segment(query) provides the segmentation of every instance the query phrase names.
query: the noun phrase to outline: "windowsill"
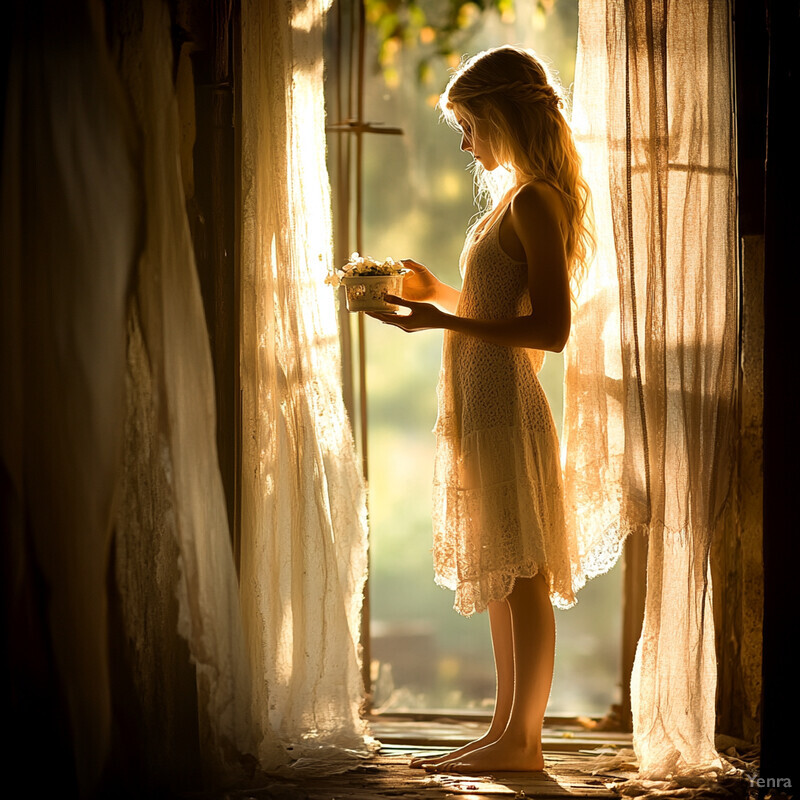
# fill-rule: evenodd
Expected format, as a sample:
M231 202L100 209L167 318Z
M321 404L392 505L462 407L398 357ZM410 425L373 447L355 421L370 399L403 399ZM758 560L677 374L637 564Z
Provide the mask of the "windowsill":
M490 717L486 716L450 714L398 714L371 714L368 719L372 734L386 747L392 748L405 746L428 747L432 749L457 747L475 739L486 730ZM545 750L551 752L572 752L602 748L614 749L631 747L631 734L626 732L591 730L578 723L577 718L546 718L542 739Z

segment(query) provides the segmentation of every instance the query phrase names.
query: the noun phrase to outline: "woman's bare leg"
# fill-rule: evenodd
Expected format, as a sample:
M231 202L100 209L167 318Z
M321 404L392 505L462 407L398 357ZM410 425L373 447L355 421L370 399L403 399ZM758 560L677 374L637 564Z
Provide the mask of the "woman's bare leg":
M496 741L506 728L511 712L514 693L514 663L512 623L510 606L507 599L490 603L488 607L496 677L496 698L492 722L486 733L478 739L456 750L438 757L417 757L410 762L411 768L425 768L456 759Z
M541 739L542 725L552 682L555 642L555 625L553 612L546 583L540 574L530 579L518 579L508 599L513 634L514 672L514 696L507 726L498 739L466 754L448 759L434 766L437 771L451 771L464 773L490 771L531 771L544 769Z

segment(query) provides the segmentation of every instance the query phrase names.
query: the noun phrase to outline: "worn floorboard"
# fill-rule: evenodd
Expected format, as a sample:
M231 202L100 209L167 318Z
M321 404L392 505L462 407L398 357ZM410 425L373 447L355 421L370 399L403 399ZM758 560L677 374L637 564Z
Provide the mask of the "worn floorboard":
M576 754L569 754L569 766L562 764L563 754L546 754L546 771L533 773L496 773L490 776L465 776L429 774L423 771L408 769L408 756L382 752L352 771L338 775L306 777L297 779L277 778L260 788L228 795L233 800L319 800L378 800L382 798L400 798L424 800L478 800L494 798L610 798L619 796L604 785L609 778L601 776L596 777L575 767Z
M499 773L479 776L432 774L407 767L412 755L441 752L470 740L485 729L485 723L439 720L434 722L384 721L373 726L373 732L383 745L377 754L350 772L324 776L276 776L260 788L229 794L230 800L377 800L384 798L474 800L497 798L604 798L619 797L607 785L614 781L614 773L591 775L593 755L599 752L612 752L630 745L630 736L625 734L603 734L572 729L548 727L545 737L545 771L526 773Z

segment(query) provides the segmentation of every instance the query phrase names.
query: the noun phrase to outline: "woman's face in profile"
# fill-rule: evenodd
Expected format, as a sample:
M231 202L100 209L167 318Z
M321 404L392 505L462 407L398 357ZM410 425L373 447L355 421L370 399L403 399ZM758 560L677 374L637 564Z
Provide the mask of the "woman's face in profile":
M467 119L456 113L456 120L462 132L461 151L470 152L473 156L486 170L491 171L497 167L498 163L492 151L488 138L483 135L479 124L474 127Z

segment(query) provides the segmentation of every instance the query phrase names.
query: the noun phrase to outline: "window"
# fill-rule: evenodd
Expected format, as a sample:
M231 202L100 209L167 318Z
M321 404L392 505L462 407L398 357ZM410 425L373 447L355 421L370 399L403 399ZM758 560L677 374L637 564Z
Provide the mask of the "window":
M434 440L431 432L436 416L436 383L440 361L442 333L429 331L410 335L368 319L364 323L345 316L346 334L363 339L367 399L366 442L369 458L369 496L371 551L369 594L370 676L374 711L491 711L494 698L494 672L486 613L466 620L452 610L453 594L434 585L430 553L431 523L430 503ZM402 137L360 133L363 170L363 206L356 224L364 253L377 257L412 257L425 263L444 281L459 286L458 260L467 226L475 213L468 155L459 151L459 136L440 122L434 104L447 79L448 63L433 61L431 81L422 85L416 78L419 51L400 52L388 80L369 67L377 61L373 31L367 30L362 118L403 130ZM557 612L556 673L548 711L552 715L604 715L620 698L621 671L622 572L621 566L583 588L576 608ZM485 15L480 31L462 49L471 53L504 41L517 41L547 54L565 86L572 82L577 30L577 0L560 0L546 17L518 3L516 19L503 22L492 11ZM343 203L343 180L348 191L359 149L339 135L330 148L334 197ZM341 31L347 31L349 9L342 4L330 12L342 16L329 26L328 85L344 80ZM561 355L549 354L540 377L559 425L561 420L563 364ZM353 219L337 207L338 259L356 247L340 243L350 237ZM335 127L345 112L330 96L328 118ZM342 153L349 154L352 169L342 172ZM354 102L349 109L351 117L361 104ZM360 403L355 415L360 425Z

